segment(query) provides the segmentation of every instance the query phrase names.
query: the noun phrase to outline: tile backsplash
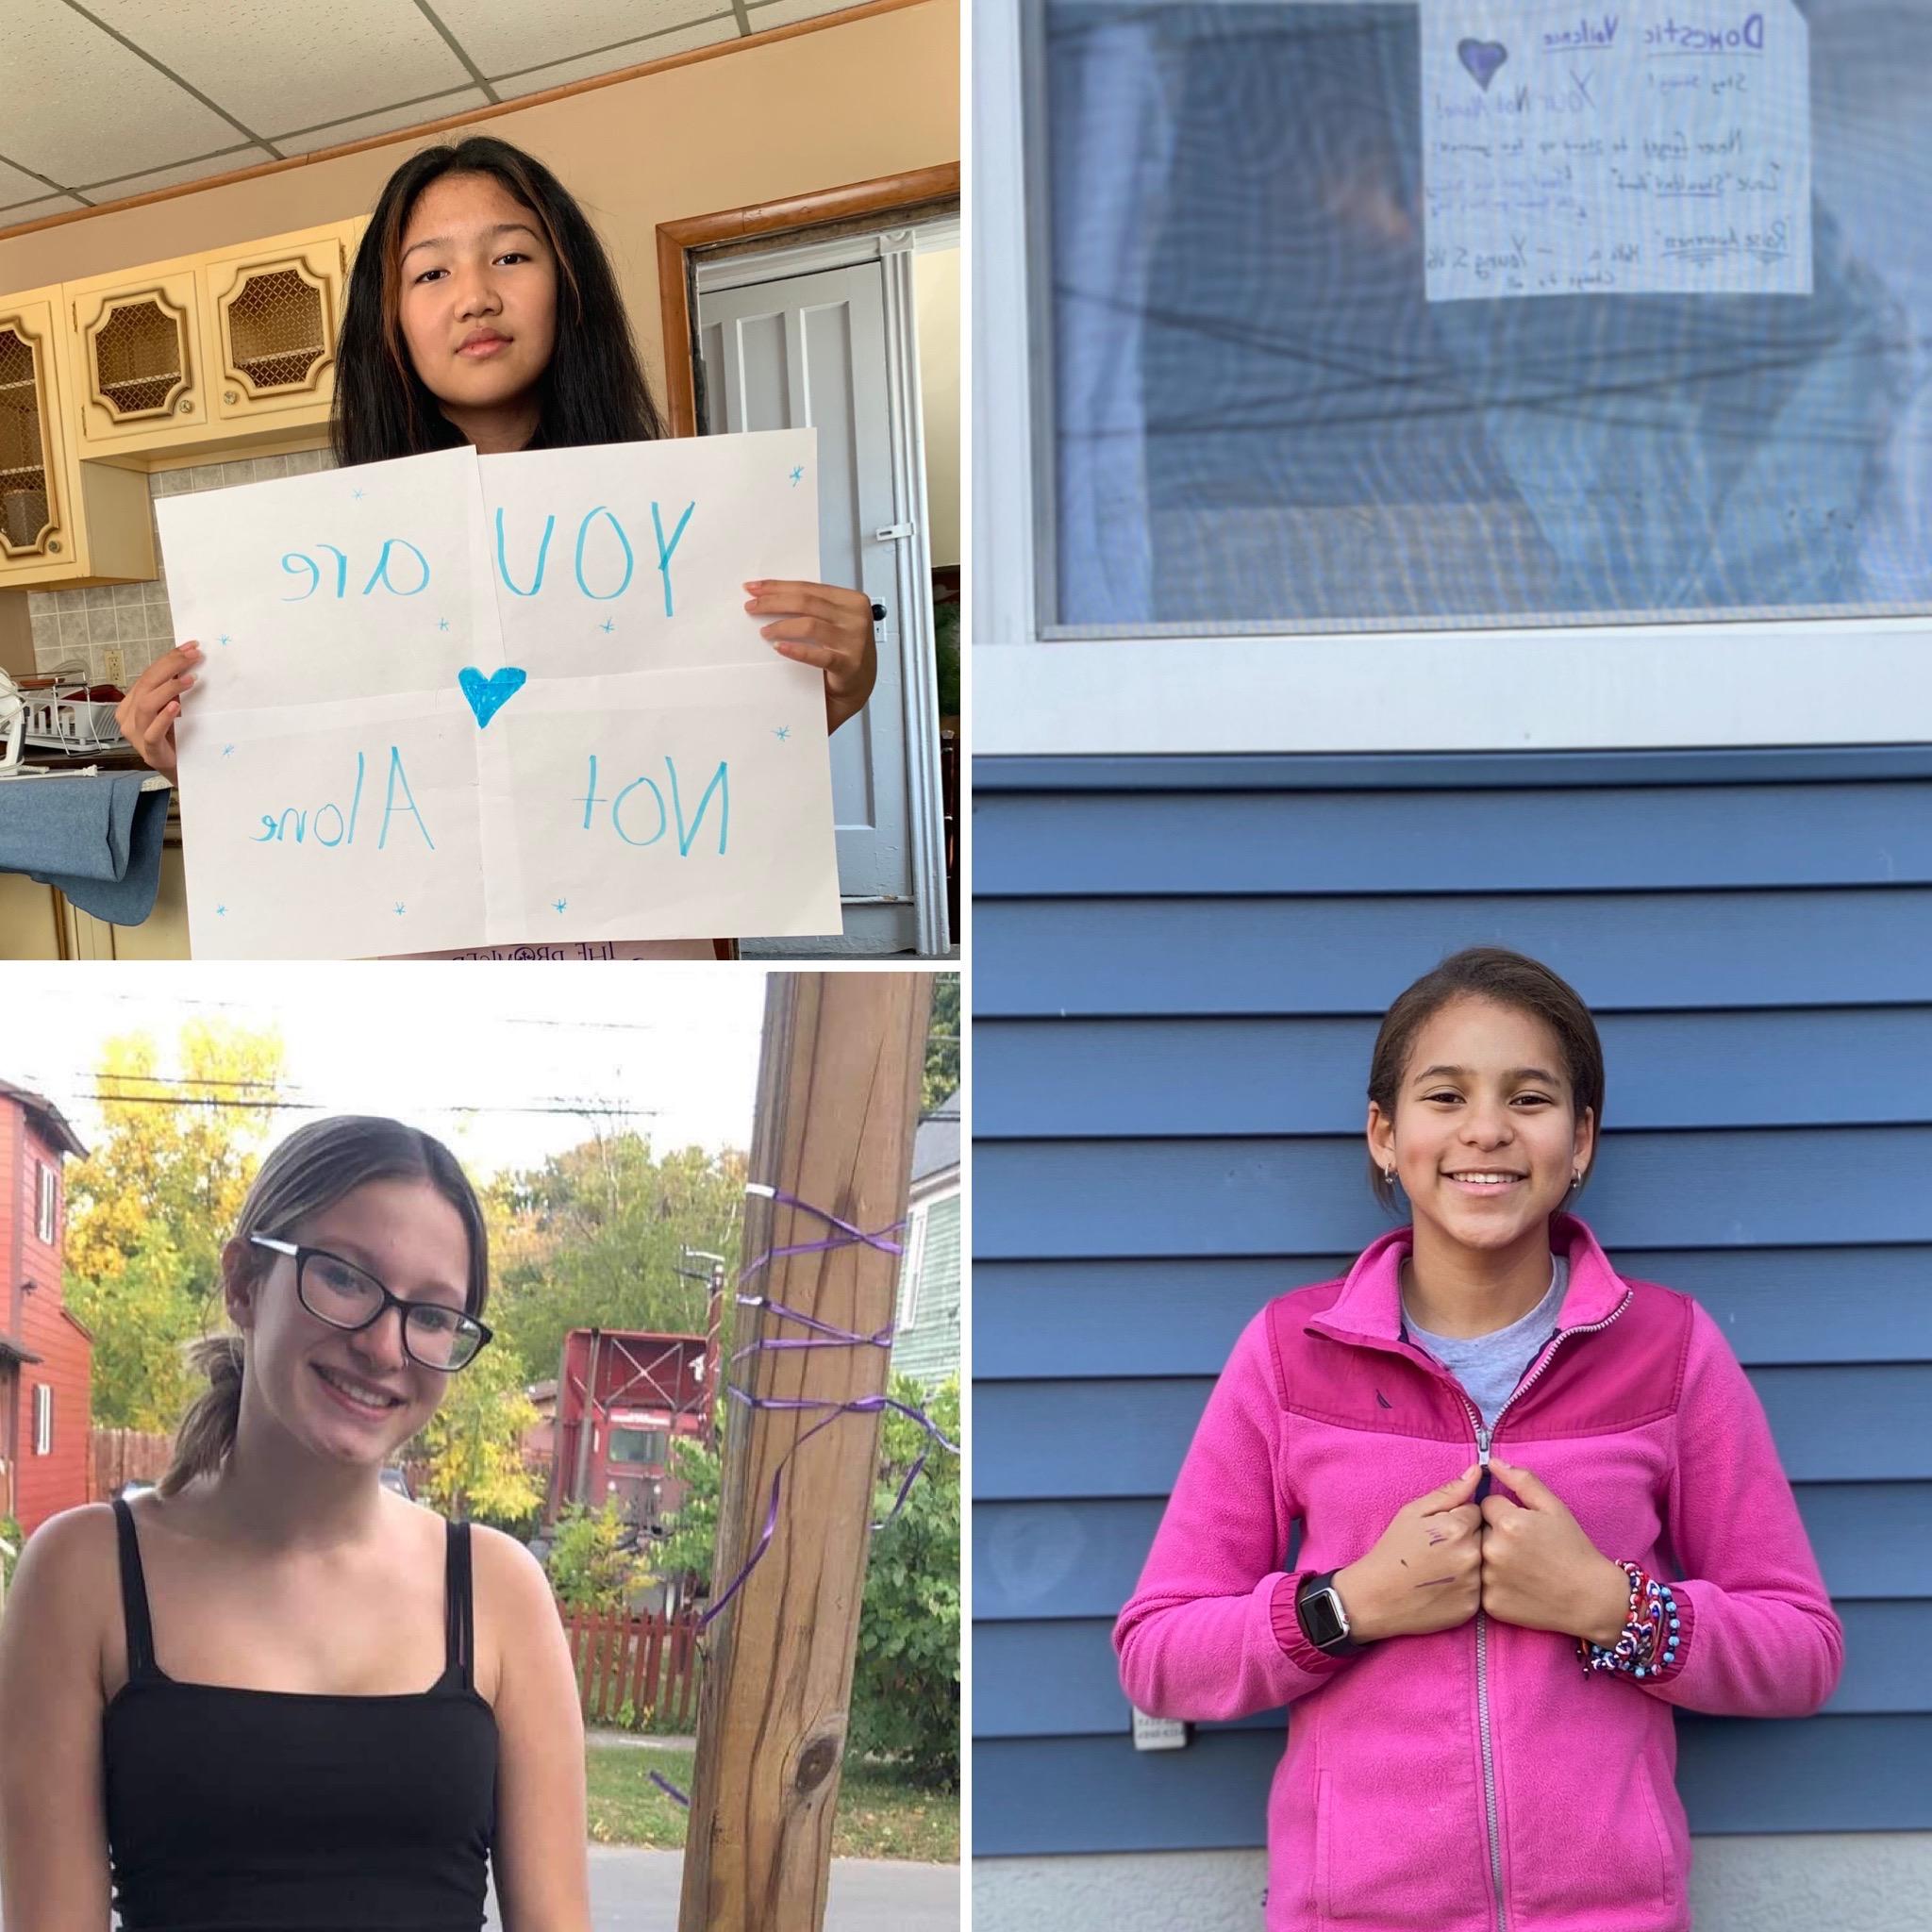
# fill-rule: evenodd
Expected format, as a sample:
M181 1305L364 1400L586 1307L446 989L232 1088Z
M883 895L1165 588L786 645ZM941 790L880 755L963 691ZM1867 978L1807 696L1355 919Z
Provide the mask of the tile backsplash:
M154 581L81 590L28 591L27 597L36 667L42 673L85 663L91 683L109 682L103 657L108 648L119 649L125 658L125 681L129 682L175 641L158 534L154 548L160 575ZM150 503L160 496L230 487L332 468L334 461L326 449L288 455L253 458L155 473L148 477Z

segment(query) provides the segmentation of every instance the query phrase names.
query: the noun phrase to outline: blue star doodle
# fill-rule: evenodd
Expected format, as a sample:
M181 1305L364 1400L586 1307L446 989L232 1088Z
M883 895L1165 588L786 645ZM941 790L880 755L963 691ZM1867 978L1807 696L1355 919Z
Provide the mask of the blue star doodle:
M219 904L215 909L217 916L225 917L227 909L225 904Z
M446 632L450 629L449 622L446 618L438 620L438 629L442 632Z
M396 902L393 908L395 914L399 916L403 915L406 909L403 902Z
M225 744L223 748L222 757L226 758L232 756L235 748L233 744Z
M352 495L353 499L359 500L363 497L364 492L359 487L352 491Z
M793 469L791 473L790 480L794 488L801 481L804 473L802 465Z
M560 914L566 910L568 903L566 899L560 898L554 903L554 909Z
M231 640L229 634L221 634L218 638L218 643L223 647L226 647L229 643Z
M614 631L614 620L607 618L599 627L604 633L608 634Z
M780 726L774 729L773 735L781 741L789 741L789 726Z

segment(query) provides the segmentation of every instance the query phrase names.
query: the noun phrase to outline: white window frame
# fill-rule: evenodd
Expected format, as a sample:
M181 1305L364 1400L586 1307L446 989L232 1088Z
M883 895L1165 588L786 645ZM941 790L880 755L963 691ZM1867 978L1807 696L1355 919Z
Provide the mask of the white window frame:
M916 1324L929 1201L919 1201L908 1208L906 1237L900 1266L894 1322L894 1339L901 1341Z
M33 1423L34 1455L49 1456L53 1451L54 1417L54 1390L50 1384L40 1383L33 1386Z
M38 1239L50 1245L55 1242L58 1229L58 1180L56 1170L47 1163L40 1162L38 1166L37 1229Z
M1035 297L1045 282L1035 252L1043 234L1044 164L1028 148L1040 130L1041 0L974 0L970 164L975 214L971 268L973 487L965 577L976 754L995 756L1557 750L1874 744L1932 741L1932 617L1843 618L1490 629L1101 639L1051 635L1041 604L1052 463L1041 403L1051 374L1049 318Z

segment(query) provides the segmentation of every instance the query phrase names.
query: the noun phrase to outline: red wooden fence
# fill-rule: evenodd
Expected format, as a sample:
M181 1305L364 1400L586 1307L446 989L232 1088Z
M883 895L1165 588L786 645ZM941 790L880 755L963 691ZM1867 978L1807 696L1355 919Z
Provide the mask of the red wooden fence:
M632 1707L634 1724L642 1729L650 1713L658 1713L658 1725L685 1734L695 1730L698 1702L697 1612L688 1610L672 1616L560 1608L577 1676L582 1712L588 1723L616 1724L625 1703Z

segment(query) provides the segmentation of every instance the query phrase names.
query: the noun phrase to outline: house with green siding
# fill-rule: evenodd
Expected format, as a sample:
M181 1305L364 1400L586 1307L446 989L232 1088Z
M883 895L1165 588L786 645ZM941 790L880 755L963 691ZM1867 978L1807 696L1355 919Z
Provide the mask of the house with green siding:
M960 1366L960 1115L958 1091L939 1103L916 1131L908 1219L897 1298L892 1369L932 1387L958 1374Z

